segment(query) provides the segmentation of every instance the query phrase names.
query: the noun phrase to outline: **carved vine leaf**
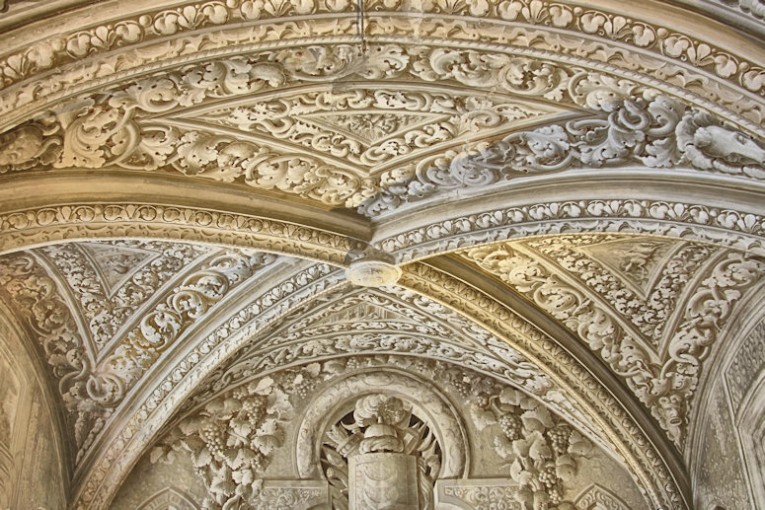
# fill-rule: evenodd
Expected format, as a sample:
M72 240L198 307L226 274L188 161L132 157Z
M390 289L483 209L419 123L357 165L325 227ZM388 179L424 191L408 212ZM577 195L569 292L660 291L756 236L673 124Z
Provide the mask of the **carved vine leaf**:
M563 500L564 484L576 474L579 459L588 456L592 448L591 443L572 427L552 414L538 401L512 388L505 388L490 397L488 403L474 402L472 408L473 415L479 417L479 429L499 425L500 433L494 436L494 447L497 454L505 460L510 476L519 486L513 493L523 510L573 510L573 502Z
M262 488L262 475L270 462L272 453L281 446L284 439L284 423L292 417L292 406L285 391L272 378L263 378L238 388L208 403L194 415L182 420L151 453L152 461L173 461L172 453L183 450L190 453L195 469L207 488L208 495L203 503L203 508L248 509L250 502L259 495Z
M249 382L234 381L238 386L236 397L229 388L232 383L225 370L217 372L178 414L184 417L152 452L152 460L172 461L176 452L189 451L199 464L198 473L208 488L221 468L233 480L234 467L222 467L225 461L216 459L203 435L207 427L217 426L221 436L229 434L236 411L265 388L287 396L284 415L267 409L264 416L272 416L277 422L305 404L307 398L320 392L348 373L394 368L407 371L434 382L453 399L465 402L479 429L493 432L496 453L507 460L507 473L524 488L516 497L529 510L571 510L561 496L567 482L576 472L579 459L588 455L593 445L560 417L551 413L537 400L503 382L450 362L430 360L426 358L387 354L383 355L348 356L286 369L275 366L267 368L269 375ZM431 492L443 461L443 453L453 447L442 443L421 419L412 418L410 404L381 393L376 393L359 400L359 405L336 423L327 426L322 441L320 468L329 482L333 508L342 509L348 506L348 455L362 451L399 451L418 455L423 494ZM264 478L272 455L264 454L258 469L250 467L256 479ZM248 491L249 497L256 497L259 485L255 479ZM239 495L228 490L226 497L239 502ZM376 428L365 444L365 432L370 427ZM389 433L395 431L392 438L378 432L381 427ZM253 441L236 443L241 450Z
M617 313L604 307L585 290L572 285L553 272L538 260L518 251L512 242L469 250L463 256L499 277L572 330L606 361L617 374L624 378L634 393L650 410L652 414L679 448L683 447L687 432L688 416L704 359L733 311L734 306L748 290L757 284L765 272L765 260L732 250L717 258L707 277L689 294L676 331L662 332L669 340L666 348L660 349L661 338L650 338L653 348L620 324ZM586 277L595 278L600 271L593 273L593 268L578 262L568 263L564 258L561 262L575 274L580 271ZM599 278L592 290L596 292L604 280ZM689 278L680 276L680 282L683 286ZM624 318L629 321L633 307ZM702 254L709 251L703 246ZM586 258L580 255L576 260Z

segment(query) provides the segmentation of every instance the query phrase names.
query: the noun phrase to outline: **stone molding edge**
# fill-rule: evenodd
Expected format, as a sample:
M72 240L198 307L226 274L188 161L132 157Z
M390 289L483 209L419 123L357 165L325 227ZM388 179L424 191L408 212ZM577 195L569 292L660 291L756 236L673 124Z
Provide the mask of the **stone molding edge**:
M370 242L374 248L395 255L397 264L401 264L478 245L515 238L563 233L616 232L689 239L763 255L765 251L765 216L750 212L678 201L623 199L587 199L533 203L452 217ZM323 261L343 267L347 266L346 256L353 250L363 250L367 245L363 241L306 226L255 216L183 206L121 202L108 204L86 203L44 206L0 213L0 253L17 251L39 245L82 239L112 238L117 236L197 242L241 247Z
M60 472L65 492L70 486L73 474L71 467L73 463L74 453L66 441L68 437L65 419L62 406L58 404L56 393L47 374L45 363L37 353L33 342L27 340L24 328L17 322L16 317L6 305L5 301L0 298L0 329L6 328L16 334L14 338L3 338L4 345L11 348L13 353L23 360L23 364L32 367L33 380L42 389L42 399L47 405L48 411L53 421L50 428L57 433L57 437L53 438L53 442L56 446Z
M323 2L315 0L306 4L291 3L285 8L258 8L253 1L232 0L208 2L193 2L189 5L146 13L137 18L116 19L34 45L25 52L18 52L5 58L3 64L3 83L12 84L30 78L35 71L46 71L56 67L56 62L66 59L70 62L79 58L149 41L186 33L190 35L202 28L222 27L229 23L253 22L282 19L287 20L306 15L324 13L353 15L356 9L353 2ZM738 82L753 81L746 87L756 91L757 71L765 72L762 68L740 56L716 47L713 43L694 39L661 26L653 26L650 21L636 20L602 10L586 10L579 6L555 2L540 2L532 8L528 0L495 1L466 4L456 7L440 2L433 3L434 12L444 11L454 14L512 22L543 29L549 26L575 33L600 36L607 43L614 40L641 50L648 48L660 57L678 61L728 81L735 75ZM430 13L412 11L421 15Z
M703 443L705 432L702 427L696 426L705 415L708 408L709 400L713 395L713 391L725 391L720 385L725 385L725 372L737 355L739 350L756 328L760 326L765 320L765 308L758 314L753 314L751 305L764 302L765 298L765 283L761 283L758 289L748 295L742 306L738 307L727 323L727 327L719 333L721 338L735 339L735 346L725 345L725 352L722 343L718 344L708 359L709 371L706 378L703 378L697 390L696 404L690 408L689 429L685 459L690 475L696 479L701 466L698 460L704 451L698 447Z
M689 239L763 255L765 251L765 216L749 212L677 201L629 199L583 199L575 200L533 203L454 217L372 241L373 247L395 255L396 261L400 264L479 245L515 238L561 234L561 233L616 232Z
M70 508L79 510L108 508L120 485L131 469L167 421L203 379L221 365L259 331L265 329L292 309L322 294L343 281L342 275L326 264L317 264L295 274L264 293L241 311L228 319L212 331L199 335L199 340L176 364L169 363L162 375L158 375L153 391L136 399L144 403L137 407L132 415L124 417L125 428L95 456L93 466L74 493L75 497Z
M481 31L477 31L475 36L462 39L450 39L445 44L443 38L419 34L390 34L390 27L382 26L367 39L370 44L380 47L391 45L424 46L448 50L481 51L531 58L541 62L604 76L611 86L623 88L628 82L648 90L653 90L706 110L750 132L763 136L761 120L765 112L756 95L727 80L710 80L707 71L685 66L686 60L670 60L674 73L682 76L684 81L673 78L664 68L669 64L666 58L652 55L651 65L633 69L617 66L612 63L558 51L557 32L548 35L554 39L550 49L543 45L528 46L525 37L535 37L546 27L532 24L533 29L515 44L504 36L488 41L480 41ZM261 55L276 51L296 50L310 46L329 48L341 45L351 46L358 43L352 18L342 29L329 30L334 35L326 35L327 29L315 36L292 39L282 37L282 32L252 43L252 35L230 35L235 40L224 45L206 42L204 51L182 50L158 40L151 49L142 48L150 54L150 60L126 66L119 54L105 56L102 62L79 63L71 69L62 69L42 75L30 90L17 90L18 86L0 90L4 104L4 130L45 114L54 102L74 102L76 96L91 94L95 89L113 88L140 77L187 66L219 61L239 55ZM591 41L597 48L590 51L594 57L609 40ZM299 73L310 82L316 82L316 73ZM623 48L606 46L614 55L623 52ZM691 88L683 84L702 82L707 86ZM156 54L170 55L161 61L154 58ZM756 72L748 70L756 75L752 80L765 82ZM60 87L62 81L70 82L65 90ZM475 88L476 82L469 82L468 87ZM204 42L197 40L189 48ZM196 37L205 40L205 33ZM269 79L280 80L272 74ZM333 74L331 70L320 74ZM624 89L616 93L623 96ZM311 30L310 24L304 30Z
M37 245L80 239L88 239L122 237L172 240L248 248L274 253L279 253L344 266L347 254L354 249L362 249L367 245L359 240L302 225L262 217L183 206L119 202L121 203L56 205L0 213L0 253L15 251Z
M660 452L613 396L608 389L604 387L581 365L553 340L542 333L533 325L502 304L470 285L436 269L422 264L412 264L407 267L399 284L419 292L469 318L505 340L540 368L547 369L550 377L572 396L577 397L580 405L589 410L591 415L602 419L601 426L624 459L637 484L655 507L677 509L690 508L686 498L688 491L679 485L678 478L683 480L684 476L674 477ZM555 373L551 367L568 367Z

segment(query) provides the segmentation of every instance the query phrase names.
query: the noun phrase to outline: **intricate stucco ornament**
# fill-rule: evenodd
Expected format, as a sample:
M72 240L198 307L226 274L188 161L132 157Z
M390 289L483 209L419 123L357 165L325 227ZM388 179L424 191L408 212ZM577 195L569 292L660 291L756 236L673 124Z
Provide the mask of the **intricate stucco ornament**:
M469 250L462 255L503 280L514 290L525 296L577 334L623 378L680 449L685 443L689 414L703 362L738 301L760 282L765 270L765 263L761 258L706 246L639 238L624 238L604 236L572 236L492 245ZM703 278L694 282L690 275L701 273ZM674 325L674 329L664 332L665 322Z
M643 99L606 100L590 105L602 114L589 119L579 119L512 134L499 141L482 143L460 152L448 152L438 159L422 161L414 168L404 168L393 170L380 176L379 195L365 202L359 209L360 213L373 216L390 211L407 202L417 201L447 190L485 187L531 174L541 174L581 168L610 168L642 166L653 168L691 168L720 175L744 177L760 181L765 180L765 147L744 134L722 124L709 114L664 96L657 96Z
M502 88L515 96L554 99L589 110L588 117L507 134L496 129L510 116L533 115L534 110L545 111L527 102L524 114L483 104L476 113L468 109L447 118L439 99L412 92L377 92L375 101L425 109L425 120L402 129L384 115L392 115L404 123L405 114L364 113L369 123L352 128L342 122L361 122L361 117L341 119L330 111L314 117L301 101L336 101L366 104L363 90L358 98L332 94L299 100L288 98L274 104L258 103L254 112L240 106L224 117L244 131L218 130L203 122L189 123L178 110L219 98L245 96L304 80L306 62L293 54L273 53L258 59L231 59L213 64L193 65L173 74L147 78L100 97L85 96L58 112L24 124L0 137L0 173L47 168L118 168L169 172L295 194L330 206L357 207L360 214L375 216L444 191L471 188L481 189L528 175L597 168L689 168L730 178L765 181L765 147L705 111L632 84L579 74L553 65L499 55L493 60L478 60L473 53L391 46L379 47L381 62L364 62L372 78L410 76L433 82L452 80ZM316 79L323 81L353 65L356 57L351 47L320 48L328 66ZM360 151L348 136L375 137L391 134L361 161ZM523 89L507 76L526 69L533 78ZM461 134L477 131L490 139L478 142ZM470 63L470 73L456 66L466 58ZM409 148L415 147L422 153L413 163ZM249 130L255 124L262 133L253 138ZM427 122L427 115L436 115L440 122ZM284 149L286 137L296 150ZM461 149L453 148L456 140L462 140ZM274 119L269 109L281 114Z

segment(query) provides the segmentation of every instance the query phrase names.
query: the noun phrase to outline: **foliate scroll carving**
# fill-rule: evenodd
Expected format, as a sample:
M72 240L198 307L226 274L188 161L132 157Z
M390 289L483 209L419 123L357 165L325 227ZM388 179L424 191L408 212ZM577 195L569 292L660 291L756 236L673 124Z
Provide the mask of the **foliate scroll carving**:
M68 424L77 448L83 448L90 433L101 429L111 413L111 409L105 408L97 395L92 394L90 382L93 378L94 363L93 355L79 334L75 320L66 303L59 293L56 283L31 255L25 254L16 254L3 257L0 267L0 288L8 295L18 312L25 320L34 338L38 341L44 357L56 381L67 412Z
M113 238L116 232L129 237L174 239L185 242L216 243L249 249L254 245L270 250L342 264L348 252L355 249L364 249L362 243L352 238L290 223L251 215L227 213L210 209L128 202L49 206L0 214L0 238L4 250L23 248L29 244L65 240L71 237L97 237Z
M602 303L616 315L625 319L636 337L640 338L655 351L660 350L665 340L665 327L676 313L678 300L695 274L705 269L704 264L719 252L714 246L655 237L591 234L570 236L552 236L514 245L518 247L524 246L546 257L568 273L573 275L589 289L602 298ZM674 331L666 331L668 336Z
M516 488L512 482L507 479L490 480L480 479L478 480L459 480L455 481L443 480L436 481L437 501L441 503L457 504L461 506L466 504L465 508L474 509L509 510L523 510L515 496Z
M598 384L587 370L581 370L580 366L560 344L541 332L504 304L467 283L431 266L423 264L411 264L404 276L403 284L424 293L458 310L478 323L488 326L495 330L504 332L506 341L522 347L541 364L551 367L570 392L575 386L583 391L571 393L589 404L600 418L609 435L620 448L623 456L631 465L636 479L654 505L672 508L682 508L686 506L660 454L650 445L655 443L648 439L642 428L633 423L622 407L609 391Z
M612 167L640 164L656 168L684 167L756 179L765 179L765 149L742 133L720 123L710 114L645 89L630 81L529 58L464 50L387 44L374 47L363 57L353 45L317 46L305 49L264 52L251 58L233 58L188 66L172 73L144 78L98 96L83 96L44 118L5 134L0 147L9 154L0 166L0 173L37 168L101 168L114 165L128 169L161 170L295 194L333 206L358 207L361 214L376 215L406 202L419 200L441 190L489 185L528 173L552 172L571 168ZM292 153L227 134L173 125L160 117L213 98L238 97L291 84L328 81L353 75L372 80L410 77L429 82L458 82L464 86L497 89L522 97L537 97L593 111L596 117L509 135L497 142L470 142L463 151L451 151L392 169L373 178L336 161L340 157L368 167L398 156L407 156L411 147L426 147L459 137L468 127L491 127L522 114L507 108L477 104L482 114L435 123L397 138L388 138L378 147L363 151L343 135L351 119L333 118L332 134L312 133L294 112L270 114L277 118L261 120L263 113L236 109L233 121L247 127L264 124L281 136L318 149L312 154ZM390 119L374 118L381 126L390 124ZM357 131L372 133L378 128L367 127ZM40 154L42 140L50 149ZM42 125L50 135L42 138ZM295 125L308 132L297 134Z
M533 394L542 396L551 389L552 381L519 353L484 329L477 328L468 321L448 308L415 292L393 286L385 289L366 289L349 292L346 287L330 292L305 307L297 309L284 318L282 326L253 348L242 353L227 373L227 378L236 380L273 367L278 359L305 359L305 355L334 355L357 352L388 352L438 358L463 363L477 369L500 376Z
M11 131L0 134L0 174L5 173L9 168L18 171L40 167L44 168L53 165L60 155L63 141L62 126L53 115L41 119L25 123Z
M107 241L99 243L69 243L47 247L41 250L48 261L61 273L79 302L81 312L88 321L90 335L98 348L103 348L139 307L158 291L167 281L192 264L194 260L209 251L203 247L187 244L139 241Z
M224 253L212 258L201 268L187 275L162 303L145 315L114 352L101 361L79 335L75 320L65 301L59 294L56 282L32 256L24 254L7 256L0 266L0 281L40 341L68 411L72 417L71 425L78 450L77 461L81 459L116 408L139 378L174 342L190 325L204 316L218 301L260 269L275 261L277 256L257 253L246 254Z
M310 92L226 109L194 114L192 118L204 121L211 121L246 132L254 132L281 140L286 140L319 154L327 152L334 157L343 159L369 172L382 165L391 165L399 157L411 158L415 153L422 153L442 144L464 141L468 135L473 138L501 129L512 123L556 112L554 109L527 101L515 100L502 101L444 92L426 92L419 90L373 90L358 88L345 92Z
M412 3L377 0L365 6L372 24L388 17L445 13L465 18L474 17L485 23L477 30L464 21L461 28L480 40L492 40L501 34L505 43L519 44L535 35L535 45L570 54L582 54L582 36L594 39L590 44L601 51L589 50L589 57L606 61L616 50L605 51L599 39L630 46L642 52L652 53L666 62L674 61L683 66L694 66L756 93L762 89L762 67L742 57L720 48L713 42L689 36L671 29L597 8L584 9L566 3L531 0L485 0L467 3L456 3L445 0ZM188 2L182 6L145 12L140 15L86 27L76 32L39 42L6 57L0 64L0 75L4 88L36 74L89 56L184 33L191 39L199 38L193 32L204 28L229 26L229 30L240 24L280 18L286 22L297 16L329 14L336 18L355 13L356 5L349 1L280 1L229 0L210 2ZM738 0L738 7L759 17L762 10L755 0ZM495 27L496 22L506 23L520 33L515 37L507 36L510 29L507 25ZM396 31L403 32L407 24L396 20ZM546 27L555 27L555 38L543 32ZM715 0L728 5L735 4L735 0ZM486 21L495 21L487 27Z
M218 365L241 348L243 344L259 331L272 325L274 321L308 299L338 284L343 278L334 267L322 263L318 263L303 268L287 278L278 277L273 287L255 297L243 308L228 318L215 329L201 338L185 352L183 357L156 379L153 387L146 391L145 396L137 410L130 410L122 417L124 425L117 435L99 453L97 463L90 469L90 474L74 507L78 508L106 507L122 481L145 448L150 447L154 435L167 426L172 410L176 410L198 387L201 374L207 375L209 367Z
M206 487L208 495L203 504L203 508L245 508L259 496L263 485L262 474L270 462L272 453L281 445L284 438L284 422L291 417L292 407L285 391L270 378L265 378L234 390L225 396L208 403L196 414L181 421L152 453L152 461L164 460L172 463L175 452L182 450L190 453L196 470Z
M765 147L744 134L723 125L709 114L664 96L650 98L602 101L590 106L603 113L599 118L574 120L561 125L549 125L529 131L511 134L496 142L480 144L458 153L448 153L436 160L421 161L415 169L397 169L381 175L379 196L367 201L359 208L359 212L373 216L394 208L404 203L420 200L441 191L459 188L482 187L528 174L545 173L580 168L595 168L640 165L653 168L690 167L705 171L765 180Z
M541 398L553 409L584 430L595 430L593 424L576 406L572 405L560 389L555 387L551 380L517 351L483 328L478 328L450 309L415 292L398 287L388 287L384 291L367 289L350 292L345 288L334 290L293 311L283 319L282 325L262 341L245 350L223 370L222 380L231 383L277 368L282 363L308 362L315 357L335 357L352 354L406 355L455 363L496 377Z
M573 503L563 500L564 484L576 474L579 459L588 455L592 447L590 442L569 425L550 413L541 403L512 388L505 388L498 394L492 395L487 403L473 403L473 418L480 428L498 425L500 430L494 437L494 446L499 456L509 462L509 477L519 485L513 494L523 510L550 509L571 510Z
M538 260L515 250L512 244L471 249L464 256L500 278L548 312L579 336L610 365L615 372L626 380L631 389L648 408L671 439L680 447L684 445L688 420L688 409L692 402L704 359L732 311L734 304L741 299L745 292L757 284L765 270L765 261L737 252L729 252L718 255L715 264L707 270L709 275L690 294L676 330L668 333L668 341L661 354L648 346L620 323L619 315L610 311L580 288L573 286L554 273Z
M230 292L261 270L275 262L278 257L270 254L229 252L217 255L207 262L199 269L187 275L165 300L144 316L135 328L128 333L126 341L119 345L103 363L104 371L118 377L124 386L130 386L193 324L207 314L210 309ZM112 395L111 387L108 394Z
M326 482L319 484L309 481L265 481L260 491L251 506L257 510L311 510L317 508L324 508L328 500Z

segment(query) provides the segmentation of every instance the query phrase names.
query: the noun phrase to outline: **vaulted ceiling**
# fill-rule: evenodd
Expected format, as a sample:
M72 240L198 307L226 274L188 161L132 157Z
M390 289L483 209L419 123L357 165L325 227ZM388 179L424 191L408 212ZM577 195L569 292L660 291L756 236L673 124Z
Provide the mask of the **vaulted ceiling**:
M755 0L596 2L525 0L253 0L3 1L0 23L0 349L5 365L7 425L0 429L0 462L12 483L1 487L11 508L27 508L21 499L43 468L13 459L26 441L18 438L24 398L36 404L59 493L39 505L55 508L108 508L139 461L189 414L216 397L268 374L334 360L425 360L477 374L530 396L581 433L628 472L650 509L706 509L714 482L700 454L719 381L739 381L739 406L760 370L762 336L751 336L762 316L765 276L765 8ZM737 377L739 345L755 337L748 376ZM725 508L755 508L759 496L753 491Z

